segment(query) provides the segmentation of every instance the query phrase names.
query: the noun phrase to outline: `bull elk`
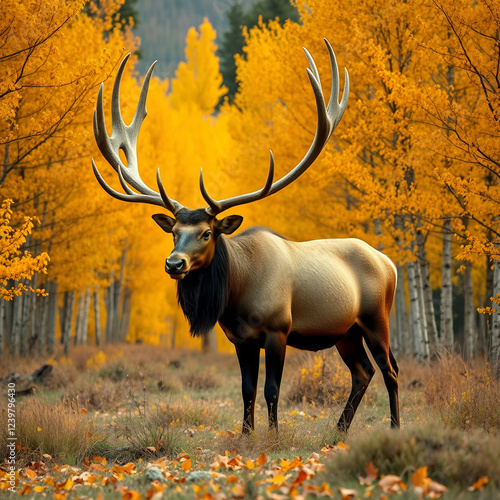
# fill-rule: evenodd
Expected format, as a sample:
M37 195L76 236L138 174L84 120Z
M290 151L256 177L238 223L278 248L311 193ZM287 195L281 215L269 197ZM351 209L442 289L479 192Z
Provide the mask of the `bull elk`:
M106 184L92 160L95 176L106 192L119 200L157 205L172 213L173 217L163 214L153 215L153 219L165 232L173 234L174 249L166 260L165 270L177 283L177 298L195 336L205 335L218 323L235 347L241 371L244 410L242 431L247 434L254 429L254 414L261 348L265 350L265 393L270 427L277 429L277 407L287 344L303 350L315 351L336 346L352 377L352 391L338 423L339 430L346 432L375 371L364 347L364 341L382 372L389 396L392 427L399 427L398 382L398 366L389 346L389 317L396 286L396 270L389 258L359 239L329 239L299 242L290 241L266 227L253 227L231 238L226 237L237 230L242 222L242 216L231 215L218 219L219 214L233 207L259 200L276 193L296 180L317 158L340 121L347 105L350 80L346 69L343 96L339 104L339 74L334 52L326 39L332 74L332 87L328 105L324 99L319 75L312 56L304 49L310 66L307 70L317 106L317 127L312 145L300 163L282 178L274 182L274 160L271 152L269 172L265 186L258 191L218 201L209 196L200 173L200 190L208 206L200 209L188 209L168 196L157 171L158 192L147 186L139 174L136 148L139 131L146 114L146 97L155 62L146 74L135 115L129 127L122 120L119 102L120 83L128 55L121 63L114 84L112 95L112 136L108 136L105 125L101 84L93 119L95 137L101 153L117 173L124 193L117 191ZM126 154L127 166L119 157L120 148Z

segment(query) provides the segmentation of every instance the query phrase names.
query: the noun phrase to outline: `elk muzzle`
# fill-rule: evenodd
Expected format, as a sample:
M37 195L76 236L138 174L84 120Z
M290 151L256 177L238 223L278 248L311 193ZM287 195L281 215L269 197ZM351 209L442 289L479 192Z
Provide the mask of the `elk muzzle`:
M171 278L179 280L183 278L187 275L189 271L187 268L187 260L177 255L171 255L166 259L165 266L165 271L169 274Z

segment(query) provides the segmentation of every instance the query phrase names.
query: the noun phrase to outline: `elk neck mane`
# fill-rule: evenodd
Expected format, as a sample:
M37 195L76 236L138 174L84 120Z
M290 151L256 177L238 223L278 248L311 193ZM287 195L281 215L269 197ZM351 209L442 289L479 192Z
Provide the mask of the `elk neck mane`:
M192 336L202 336L207 334L216 324L227 306L228 298L229 274L229 262L225 238L221 236L217 239L214 256L209 266L190 273L177 284L177 296L178 302L190 324L190 332Z

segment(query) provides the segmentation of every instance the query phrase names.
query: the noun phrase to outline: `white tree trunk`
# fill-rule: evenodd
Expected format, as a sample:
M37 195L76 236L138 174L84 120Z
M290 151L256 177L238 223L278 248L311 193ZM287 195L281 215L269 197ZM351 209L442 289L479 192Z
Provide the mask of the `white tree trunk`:
M500 304L493 304L493 307L496 311L492 314L491 325L491 346L490 357L492 373L497 377L500 377ZM494 270L493 279L493 297L496 298L500 293L500 260L494 260L493 263Z
M96 287L94 294L94 311L95 329L96 345L100 347L102 335L100 315L100 310L99 299L98 288Z
M425 322L429 344L429 350L432 356L435 355L438 345L438 334L435 315L432 289L430 283L430 278L429 263L426 252L425 245L425 239L421 230L417 228L416 235L416 239L418 250L421 277L422 285L423 301L425 316Z
M427 320L425 313L425 309L424 290L422 277L421 272L421 268L418 261L415 265L415 275L417 282L418 297L419 301L419 305L422 321L421 320L422 328L422 346L421 351L423 360L429 359L430 352L429 339L428 335Z
M403 266L397 264L397 284L395 296L395 301L396 323L398 343L398 354L407 354L410 352L408 335L408 320L406 306L406 301L404 283L404 273Z
M37 343L39 327L36 322L37 308L37 297L36 293L32 293L29 297L29 314L28 334L29 332L28 341L28 348L30 357L34 356L36 341ZM32 286L35 291L38 287L38 273L35 273L32 279Z
M88 323L88 317L90 305L91 291L90 286L88 286L85 295L82 320L81 335L80 341L82 345L87 343Z
M452 349L454 345L453 320L453 313L452 308L453 304L452 297L452 232L451 219L445 219L443 230L442 261L441 307L441 342L444 347L448 349Z
M76 322L75 334L74 341L74 346L78 345L81 341L82 331L82 321L84 302L84 294L85 293L81 292L78 300L78 304Z
M476 310L474 304L472 272L472 264L469 262L465 262L464 285L464 335L465 353L468 358L472 360L476 346Z
M28 336L29 316L29 307L30 297L25 293L19 297L22 301L22 316L21 320L20 341L20 355L24 357L26 354L27 340ZM26 286L27 280L23 282Z
M418 267L416 262L410 262L406 264L410 298L410 328L414 352L415 355L418 360L422 360L425 356L425 352L423 347L425 344L424 336L423 319L421 312L419 297L418 280L416 272L417 267Z
M75 291L73 290L68 292L67 293L67 300L65 305L64 322L63 341L64 347L64 351L65 355L69 355L69 348L71 336L72 327L73 323L73 315L74 303Z

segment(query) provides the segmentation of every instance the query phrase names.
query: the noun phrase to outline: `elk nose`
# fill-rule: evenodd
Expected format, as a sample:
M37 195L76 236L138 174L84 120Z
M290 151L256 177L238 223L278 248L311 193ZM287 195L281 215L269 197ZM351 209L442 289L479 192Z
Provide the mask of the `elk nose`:
M186 261L182 259L175 259L167 258L166 261L165 268L166 272L170 274L175 273L173 274L178 273L182 271L184 269Z

